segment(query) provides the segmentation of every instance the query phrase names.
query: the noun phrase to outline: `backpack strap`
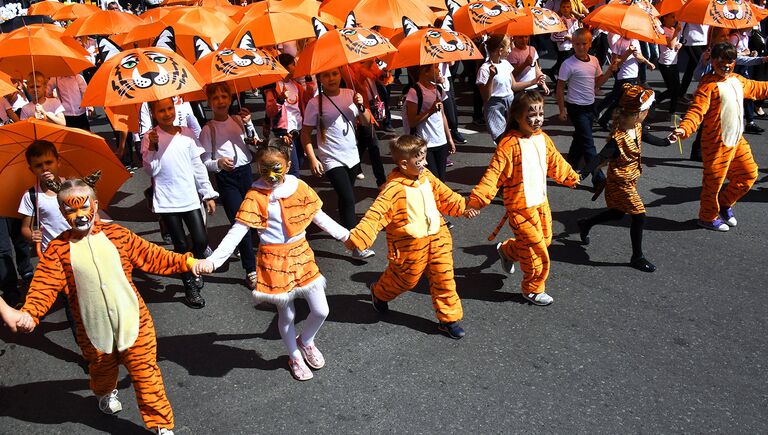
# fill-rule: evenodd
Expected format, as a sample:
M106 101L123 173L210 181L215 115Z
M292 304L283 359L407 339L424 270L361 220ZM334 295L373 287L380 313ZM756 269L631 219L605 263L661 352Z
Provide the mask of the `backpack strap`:
M35 186L31 186L28 191L32 205L33 214L32 217L32 228L38 227L39 223L39 212L37 204L37 194Z

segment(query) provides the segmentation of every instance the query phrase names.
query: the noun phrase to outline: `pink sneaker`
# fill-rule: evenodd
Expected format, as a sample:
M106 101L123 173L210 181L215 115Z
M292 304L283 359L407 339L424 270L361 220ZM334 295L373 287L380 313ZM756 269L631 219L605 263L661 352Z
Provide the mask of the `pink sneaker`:
M296 380L303 381L309 380L313 378L313 374L302 358L289 358L289 367L291 371L292 375Z
M297 336L296 341L298 347L307 365L312 368L317 370L323 368L325 364L324 358L322 354L316 346L312 345L307 346L303 344L300 336Z

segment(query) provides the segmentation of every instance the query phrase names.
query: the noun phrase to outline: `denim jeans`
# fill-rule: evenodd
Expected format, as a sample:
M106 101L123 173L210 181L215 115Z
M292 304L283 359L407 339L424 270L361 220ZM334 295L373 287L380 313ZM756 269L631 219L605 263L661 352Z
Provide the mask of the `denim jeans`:
M250 165L244 165L236 168L232 172L221 171L215 174L220 199L230 224L235 223L235 217L253 180L253 175ZM248 273L252 272L256 270L255 257L253 250L252 231L249 231L243 238L238 245L243 269Z
M582 158L584 159L585 167L591 167L597 162L597 154L593 139L592 126L595 115L594 112L594 104L586 105L579 105L570 103L566 103L566 107L568 116L574 127L573 139L569 148L567 160L570 165L576 170L580 167L580 162ZM600 169L596 169L592 174L593 184L606 178Z

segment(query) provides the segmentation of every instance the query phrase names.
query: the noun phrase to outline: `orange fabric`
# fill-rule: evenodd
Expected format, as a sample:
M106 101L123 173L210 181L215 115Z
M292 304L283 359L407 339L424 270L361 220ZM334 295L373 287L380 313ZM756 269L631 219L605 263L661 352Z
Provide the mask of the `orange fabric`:
M605 192L605 198L607 207L621 211L627 214L638 214L645 213L644 204L637 191L636 185L642 171L642 167L640 163L641 153L642 124L637 124L635 128L635 140L624 131L615 131L611 137L616 141L618 156L610 159L607 174Z
M525 294L545 292L545 283L550 271L550 260L547 247L551 244L552 237L551 226L551 211L547 202L539 206L508 212L509 221L515 236L502 243L501 249L503 254L508 258L518 263L524 275L521 285L521 292Z
M512 20L518 17L523 17L524 13L520 12L516 9L505 4L494 1L481 0L481 1L472 2L470 10L470 4L465 4L458 8L453 14L454 30L470 37L474 38L490 32L497 28L504 27ZM483 7L477 7L478 3Z
M510 36L516 36L520 35L524 36L565 31L567 28L562 18L557 12L544 8L536 7L536 1L529 1L530 5L526 5L524 9L520 9L525 15L516 18L504 26L495 29L490 33L497 34L506 34Z
M101 10L76 19L68 26L65 35L76 37L94 35L109 35L125 33L129 32L133 28L145 24L142 19L130 13L114 10Z
M388 63L388 69L393 70L404 67L474 59L482 59L483 55L468 36L444 29L427 28L418 30L403 38L397 47L397 52L389 59L384 60ZM447 48L442 41L453 41Z
M297 287L303 287L320 277L320 272L314 258L314 254L306 239L302 239L293 243L283 244L263 244L259 246L256 257L258 277L256 291L267 294L277 294L290 292Z
M357 62L377 58L381 58L398 50L387 39L369 28L356 27L352 28L331 29L319 36L316 40L308 45L301 53L297 60L294 76L311 75Z
M281 209L286 234L290 237L296 236L305 230L316 214L322 207L322 202L315 191L302 180L298 180L297 190L287 198L278 199ZM236 216L236 220L254 229L266 229L268 221L267 207L271 190L251 188L247 193Z
M96 395L105 395L116 387L118 373L117 366L118 362L124 365L132 379L141 415L148 428L164 427L172 429L174 422L173 413L166 397L160 371L156 363L156 341L152 318L142 298L132 281L132 271L134 267L149 273L165 275L189 271L186 261L191 254L180 255L166 250L143 239L119 225L96 222L92 231L96 233L103 231L119 252L122 270L113 272L125 274L137 297L139 304L139 335L133 345L123 352L106 354L98 351L91 344L83 326L75 281L71 266L69 241L70 231L65 232L50 243L39 263L24 306L22 310L28 312L37 324L55 302L59 292L63 292L66 296L75 321L77 342L89 366L91 388Z
M744 138L740 137L736 146L728 147L723 144L720 113L720 96L718 82L725 79L712 74L708 74L702 77L700 84L695 93L693 101L680 124L680 128L684 130L684 137L688 137L701 126L702 130L701 144L703 168L699 216L700 220L710 222L717 218L720 206L730 207L748 191L757 178L757 167L752 156L750 146ZM745 99L761 100L768 98L768 82L753 81L732 73L726 78L735 77L741 82ZM731 180L725 189L721 190L725 179Z

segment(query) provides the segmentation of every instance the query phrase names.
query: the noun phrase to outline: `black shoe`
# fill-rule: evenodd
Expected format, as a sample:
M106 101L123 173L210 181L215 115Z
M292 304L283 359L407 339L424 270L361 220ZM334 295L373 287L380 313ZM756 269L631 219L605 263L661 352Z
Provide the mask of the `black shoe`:
M462 339L465 335L465 331L459 324L459 322L455 322L447 323L439 322L438 330L447 334L447 336L453 339Z
M196 309L200 309L205 307L205 300L200 294L199 290L195 284L194 279L190 278L184 278L183 282L185 289L185 300L187 305L192 308Z
M389 310L387 302L379 300L374 294L372 289L373 283L370 283L367 285L371 296L371 299L374 310L381 314L386 314Z
M465 144L468 142L466 138L462 135L460 133L456 132L457 133L452 133L452 136L455 144Z
M454 228L454 224L451 222L446 220L445 223L446 223L446 227L450 230Z
M579 231L580 239L584 245L590 245L590 239L589 234L590 228L587 223L586 219L578 219L577 224Z
M745 126L744 131L747 133L756 134L760 134L765 131L765 130L757 125L753 122L754 123L750 123Z
M170 235L170 234L166 234L168 233L162 235L163 240L166 245L172 245L173 243L172 239Z
M194 277L194 283L195 287L199 290L202 290L204 287L205 283L202 277L203 276L198 276Z
M656 270L656 266L651 263L644 257L640 257L631 260L630 266L638 270L645 272L653 272Z

